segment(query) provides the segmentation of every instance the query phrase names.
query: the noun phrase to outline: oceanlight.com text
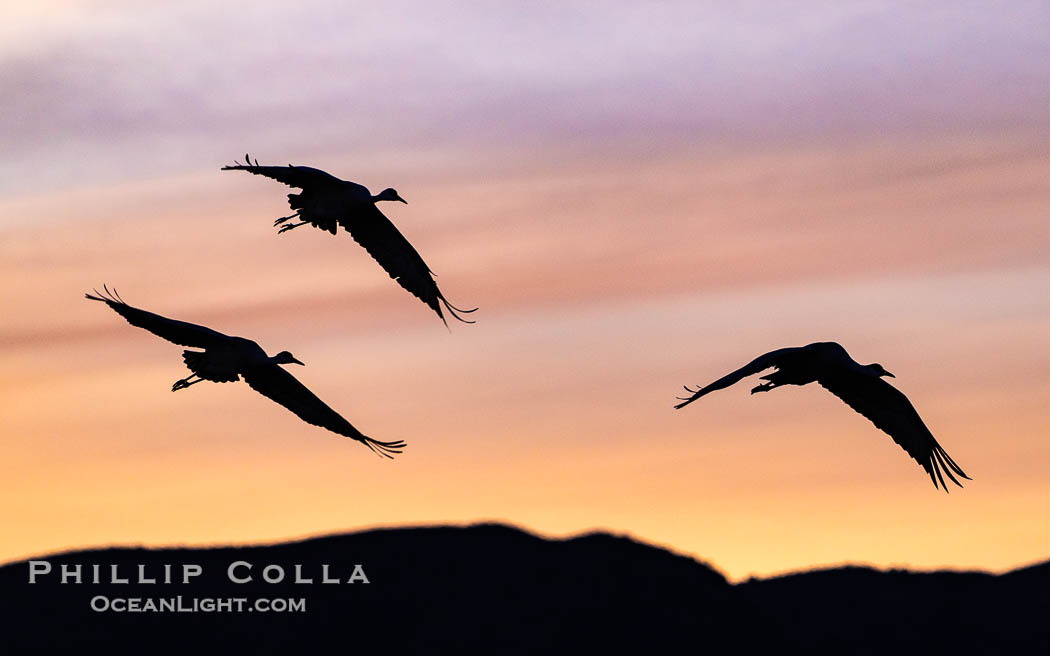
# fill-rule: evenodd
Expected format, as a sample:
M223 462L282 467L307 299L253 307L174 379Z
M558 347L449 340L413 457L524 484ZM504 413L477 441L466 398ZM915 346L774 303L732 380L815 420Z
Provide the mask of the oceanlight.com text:
M300 598L211 598L185 597L181 595L169 597L110 597L98 595L90 599L90 609L100 613L241 613L249 612L270 613L306 613L306 598Z

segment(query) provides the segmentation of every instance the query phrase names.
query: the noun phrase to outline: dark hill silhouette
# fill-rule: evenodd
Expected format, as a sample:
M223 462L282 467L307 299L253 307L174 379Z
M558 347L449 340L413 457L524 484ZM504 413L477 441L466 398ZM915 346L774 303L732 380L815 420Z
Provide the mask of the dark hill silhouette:
M1050 583L1050 562L999 576L981 572L944 571L920 573L903 570L881 571L864 567L847 567L807 572L763 580L751 580L735 587L757 617L773 625L786 642L800 649L829 653L871 654L904 653L1050 653L1050 606L1046 583Z
M267 546L196 549L118 548L64 553L32 560L48 560L53 570L30 586L28 561L0 566L0 614L7 628L0 639L0 654L83 650L93 644L136 653L307 653L324 649L324 653L624 653L628 651L712 653L947 653L1034 653L1050 644L1048 590L1050 563L996 576L980 573L880 571L852 566L731 585L708 564L627 538L597 532L566 540L548 540L504 525L484 524L463 528L446 527L382 529ZM180 594L189 606L193 598L306 598L306 613L258 613L94 612L90 607L91 598L171 598ZM199 564L203 572L189 583L136 583L140 563L146 577L162 579L168 563L177 582L184 564ZM321 563L344 582L359 563L371 583L321 584ZM239 560L252 563L253 582L237 585L228 579L227 566ZM81 564L84 584L59 583L61 565ZM264 566L272 564L283 566L287 579L275 585L261 581ZM313 584L291 584L296 562ZM131 583L109 583L109 565ZM97 562L103 583L87 583Z

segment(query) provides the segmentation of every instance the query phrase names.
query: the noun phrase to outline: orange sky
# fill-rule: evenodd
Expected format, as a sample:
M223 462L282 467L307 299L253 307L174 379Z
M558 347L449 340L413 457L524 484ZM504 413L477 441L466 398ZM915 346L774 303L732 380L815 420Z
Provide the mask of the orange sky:
M326 22L270 4L218 19L199 3L142 10L129 5L65 2L46 12L11 15L25 29L0 48L0 69L11 86L0 105L18 123L0 135L0 273L7 282L0 333L0 389L6 457L0 464L0 561L66 548L112 544L200 544L271 540L379 525L504 520L555 536L603 527L694 554L735 578L845 561L891 566L1007 568L1050 557L1050 450L1046 374L1050 367L1050 163L1047 158L1050 95L1035 81L1050 66L1025 2L995 19L931 8L902 19L876 6L851 11L814 2L793 18L683 5L641 20L628 5L603 12L433 11L410 3L369 12L370 31L336 11ZM882 362L973 482L945 496L890 439L825 391L812 386L752 397L745 382L677 412L671 409L681 384L705 384L770 349L820 340L839 340L860 362ZM436 317L392 282L349 237L302 229L277 237L271 220L285 214L285 188L269 180L217 170L247 151L265 163L306 163L378 189L394 185L410 204L383 208L421 252L453 304L480 308L477 325L445 329ZM257 340L270 354L287 348L308 365L293 374L368 435L410 443L402 458L384 463L356 443L303 423L244 385L200 385L172 395L170 384L185 375L179 348L136 328L82 294L106 282L135 306ZM888 51L879 47L931 21L945 29ZM282 23L315 30L313 40L282 44ZM219 49L209 40L239 23L242 29Z

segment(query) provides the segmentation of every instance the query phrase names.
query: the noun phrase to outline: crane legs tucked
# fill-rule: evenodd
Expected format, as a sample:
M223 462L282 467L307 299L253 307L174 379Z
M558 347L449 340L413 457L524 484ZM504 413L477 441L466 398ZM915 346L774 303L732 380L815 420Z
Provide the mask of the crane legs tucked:
M275 227L286 221L290 219L297 218L300 216L299 212L294 213L294 214L276 219L273 225Z
M767 382L762 384L751 389L751 394L758 392L765 392L773 389L778 386L772 382Z
M293 229L300 226L309 224L309 221L303 221L303 222L292 224L287 224L282 227L277 233L280 234Z
M192 375L182 379L178 380L173 384L172 389L173 392L186 388L192 385L203 381L204 379L198 377L196 380L191 380L198 374L190 374Z

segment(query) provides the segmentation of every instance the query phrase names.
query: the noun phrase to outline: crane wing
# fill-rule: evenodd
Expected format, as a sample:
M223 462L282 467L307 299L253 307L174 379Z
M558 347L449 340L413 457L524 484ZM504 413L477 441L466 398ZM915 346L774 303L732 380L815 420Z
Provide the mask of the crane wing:
M683 402L674 407L679 409L713 391L723 389L732 385L746 377L760 372L766 369L777 365L781 357L787 354L797 352L808 347L787 347L767 353L756 358L746 365L704 387L695 390L686 386L685 390L692 395L686 398L679 397Z
M926 426L906 395L881 378L850 372L844 372L818 380L819 384L871 421L889 436L923 467L935 485L941 487L947 492L944 475L958 486L962 486L955 476L970 479L939 444Z
M411 244L382 212L372 203L363 206L350 217L340 220L340 224L350 233L353 239L365 249L382 268L406 290L421 300L438 314L447 325L442 309L442 304L454 318L465 323L474 323L456 314L474 312L477 308L465 310L452 306L438 289L432 273L422 258Z
M362 442L377 454L390 458L395 454L400 453L406 445L403 441L385 442L378 441L364 435L340 415L321 400L291 374L278 365L273 364L254 368L240 374L250 387L288 409L305 422Z
M221 170L242 170L257 175L262 175L273 179L295 188L304 188L338 184L345 182L323 171L315 168L303 166L260 166L257 161L253 165L247 155L248 164L243 165L236 162L232 165L222 167Z
M94 290L97 295L85 294L88 299L103 302L126 319L129 324L142 328L166 340L182 346L205 348L230 339L227 335L203 326L172 319L130 306L123 301L115 291L111 291L104 285L104 294Z

